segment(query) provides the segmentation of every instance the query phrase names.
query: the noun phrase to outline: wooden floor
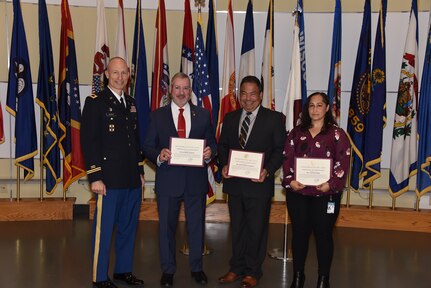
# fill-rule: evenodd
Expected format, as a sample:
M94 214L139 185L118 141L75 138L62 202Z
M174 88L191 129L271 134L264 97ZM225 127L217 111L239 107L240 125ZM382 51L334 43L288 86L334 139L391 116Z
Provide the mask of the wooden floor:
M23 222L0 222L0 288L72 288L91 287L91 221L83 217L75 217L75 220ZM431 233L373 230L337 227L335 233L335 252L331 277L331 287L336 288L427 288L431 287ZM140 221L138 230L134 262L134 272L145 280L147 287L159 287L160 271L158 253L158 223L154 221ZM210 279L207 287L239 287L239 283L219 286L216 279L227 271L230 254L230 235L228 223L207 223L206 228L206 244L215 251L204 259L204 269ZM289 287L292 275L292 263L287 263L267 258L263 266L264 274L258 287ZM174 287L185 288L202 287L192 282L187 263L187 257L178 253L177 258L177 272L174 279ZM311 242L306 268L306 287L315 287L317 266L314 247ZM271 224L268 249L282 246L283 224ZM179 222L177 241L178 249L186 240L183 222Z

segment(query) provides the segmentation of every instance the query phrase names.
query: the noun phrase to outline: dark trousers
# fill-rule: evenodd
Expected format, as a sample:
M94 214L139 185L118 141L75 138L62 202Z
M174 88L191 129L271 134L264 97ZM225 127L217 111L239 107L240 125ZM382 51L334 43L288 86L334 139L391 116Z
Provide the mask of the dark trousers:
M294 271L304 271L306 257L308 252L309 240L312 231L315 237L319 271L319 275L329 276L333 253L333 228L339 214L341 194L318 196L306 196L296 193L287 191L286 198L289 215L292 223L292 246ZM335 209L333 214L327 214L328 202L334 202Z
M107 281L108 277L108 271L111 242L114 229L116 226L115 241L115 245L116 261L114 269L114 273L121 273L132 272L135 238L142 196L141 188L136 188L132 189L107 189L106 196L101 195L97 195L97 205L95 211L93 225L93 239L92 243L93 253L93 282Z
M271 203L271 197L253 197L229 195L228 200L228 205L231 219L232 237L232 257L230 261L230 271L240 275L247 275L252 276L258 279L262 276L262 271L261 267L266 255L269 219Z
M189 195L185 192L184 196L163 196L157 195L157 202L159 217L159 249L160 253L161 269L163 273L174 274L176 271L176 231L181 202L184 200L184 207L187 224L189 251L189 267L192 272L197 272L202 270L202 257L204 238L204 228L206 201L206 194Z

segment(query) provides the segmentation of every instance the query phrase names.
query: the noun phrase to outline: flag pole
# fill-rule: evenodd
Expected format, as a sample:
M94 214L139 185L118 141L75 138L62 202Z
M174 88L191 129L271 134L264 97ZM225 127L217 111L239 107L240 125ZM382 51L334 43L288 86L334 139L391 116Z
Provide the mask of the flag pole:
M396 208L396 197L392 197L392 210L395 210Z
M40 108L40 146L40 159L39 163L40 169L40 200L42 203L43 199L43 174L44 154L43 150L44 140L44 112L42 108Z
M17 202L20 202L20 169L18 165L17 166L17 197L16 195L17 199Z
M348 185L347 192L346 207L349 208L350 204L351 185L351 171L349 171L347 178L347 183ZM353 160L353 153L351 153L350 156L350 169L352 168Z
M291 249L288 248L288 211L286 206L285 212L285 216L283 240L283 247L282 249L278 248L275 248L268 252L268 256L273 259L280 260L284 262L289 262L293 260L292 253Z
M371 209L372 208L373 196L373 180L370 184L369 191L369 207L367 208Z

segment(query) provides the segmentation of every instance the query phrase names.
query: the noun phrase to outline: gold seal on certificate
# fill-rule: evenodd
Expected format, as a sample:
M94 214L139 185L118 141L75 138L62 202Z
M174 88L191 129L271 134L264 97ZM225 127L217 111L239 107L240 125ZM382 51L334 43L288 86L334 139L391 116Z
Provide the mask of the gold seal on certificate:
M306 186L316 186L326 182L330 179L332 167L332 159L324 158L301 158L299 157L295 159L295 180Z
M170 142L171 159L169 161L169 165L194 166L200 167L204 166L204 162L203 153L205 146L206 141L202 139L180 138L175 137L171 137Z
M228 175L230 176L243 178L254 179L259 179L260 175L263 165L264 153L251 152L247 151L234 150L230 150L229 156L228 169Z

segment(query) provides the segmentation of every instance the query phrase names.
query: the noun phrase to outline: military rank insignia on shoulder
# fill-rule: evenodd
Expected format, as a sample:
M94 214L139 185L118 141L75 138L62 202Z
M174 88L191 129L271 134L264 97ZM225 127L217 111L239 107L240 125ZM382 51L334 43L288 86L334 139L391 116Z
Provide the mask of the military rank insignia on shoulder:
M90 97L94 99L98 97L98 95L96 94L92 94L87 97Z

